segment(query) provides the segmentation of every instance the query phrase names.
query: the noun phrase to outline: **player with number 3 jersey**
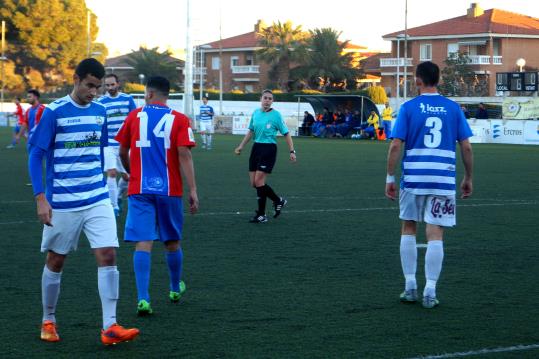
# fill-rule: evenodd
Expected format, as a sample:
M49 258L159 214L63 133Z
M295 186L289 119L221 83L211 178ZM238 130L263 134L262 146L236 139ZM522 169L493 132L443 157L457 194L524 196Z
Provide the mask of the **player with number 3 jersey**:
M191 153L191 149L195 144L193 133L189 125L189 119L184 115L169 108L166 104L170 88L169 80L156 76L148 79L145 91L145 106L131 112L115 138L120 144L120 156L124 167L130 175L128 190L128 213L126 222L124 240L136 243L133 261L138 295L137 313L142 316L154 313L150 304L149 285L152 243L157 240L163 242L166 249L166 260L170 277L170 285L169 300L177 303L187 287L181 279L183 253L179 243L182 238L183 211L182 204L182 174L186 178L189 190L190 213L195 213L199 207Z
M432 308L438 305L435 289L441 271L443 258L443 228L456 225L456 142L460 144L465 173L461 186L462 198L468 198L472 192L472 178L473 158L471 145L469 141L472 132L458 104L438 94L436 89L439 79L439 69L437 65L429 61L419 64L416 70L416 85L421 95L402 105L392 132L392 141L388 155L386 187L386 196L392 200L396 199L395 166L404 146L399 197L402 228L400 249L402 267L405 278L405 290L401 295L401 302L415 302L417 298L416 270L417 254L416 242L417 222L426 222L427 248L425 259L426 286L423 295L423 307Z

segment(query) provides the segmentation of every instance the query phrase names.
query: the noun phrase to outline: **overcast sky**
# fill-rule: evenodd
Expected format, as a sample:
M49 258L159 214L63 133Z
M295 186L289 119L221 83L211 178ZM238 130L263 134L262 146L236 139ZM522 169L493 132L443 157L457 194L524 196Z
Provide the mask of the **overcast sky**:
M353 0L310 1L302 0L272 0L268 1L228 0L191 0L192 12L193 41L194 45L219 40L219 19L221 14L221 30L223 38L229 37L252 31L257 20L262 19L267 23L290 20L304 29L331 27L342 32L341 40L350 40L354 44L366 46L373 50L389 51L389 42L381 40L383 35L404 29L405 0L381 0L375 1ZM170 49L177 54L185 47L186 37L186 0L86 0L87 5L98 17L99 32L98 41L106 44L109 49L109 57L126 53L143 45L150 47L158 46L161 50ZM453 0L449 1L429 0L408 0L408 28L463 15L472 3L468 0ZM486 0L478 3L483 9L498 8L539 18L539 0Z

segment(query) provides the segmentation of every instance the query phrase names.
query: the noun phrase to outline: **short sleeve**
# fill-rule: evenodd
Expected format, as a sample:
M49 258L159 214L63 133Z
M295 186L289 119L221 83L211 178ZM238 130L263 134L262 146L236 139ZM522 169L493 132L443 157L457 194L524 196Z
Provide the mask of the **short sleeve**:
M39 126L36 126L33 134L30 139L29 143L33 146L36 146L44 150L47 150L51 148L54 142L56 133L56 113L49 108L45 108L41 117Z
M119 142L122 147L130 148L131 136L131 130L130 132L132 122L134 117L136 117L137 112L130 112L123 123L115 137L115 140Z
M248 129L253 132L254 132L254 113L251 117L250 121L249 122Z
M106 147L109 145L108 132L108 120L105 109L104 111L103 109L103 114L104 120L101 131L101 145L102 147Z
M129 99L129 110L130 112L134 110L135 108L136 110L136 105L134 101L133 97L130 96Z
M407 136L407 113L406 108L407 108L404 104L400 109L394 127L391 132L391 138L397 138L402 140L405 141Z
M284 121L284 120L279 112L276 112L276 116L275 119L276 123L275 124L279 132L283 135L289 134L288 133L289 131Z
M473 133L467 121L463 112L459 108L457 112L457 119L458 123L457 134L457 141L462 141L473 136Z
M175 116L174 127L176 127L176 134L173 139L173 145L176 147L184 146L188 147L192 147L196 146L196 144L193 132L189 124L190 122L188 118L184 115L176 112L174 114Z

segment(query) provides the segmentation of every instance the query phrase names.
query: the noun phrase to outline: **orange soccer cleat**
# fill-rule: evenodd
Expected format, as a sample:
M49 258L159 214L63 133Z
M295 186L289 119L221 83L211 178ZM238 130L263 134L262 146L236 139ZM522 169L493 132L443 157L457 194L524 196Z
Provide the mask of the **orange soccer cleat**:
M138 336L139 332L138 328L125 328L117 324L113 324L107 330L102 330L101 335L101 340L103 344L107 345L111 345L132 340Z
M58 335L56 327L56 323L53 322L49 320L47 320L42 323L41 330L41 337L40 335L41 340L51 342L58 342L60 339L59 335Z

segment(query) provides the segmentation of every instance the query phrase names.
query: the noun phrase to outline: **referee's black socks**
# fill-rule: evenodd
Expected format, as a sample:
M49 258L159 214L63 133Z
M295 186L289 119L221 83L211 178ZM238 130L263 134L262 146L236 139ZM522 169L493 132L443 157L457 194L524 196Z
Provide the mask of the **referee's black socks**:
M276 194L273 190L269 185L265 184L265 192L267 197L271 199L274 203L282 201L280 200L282 199L278 196Z
M256 187L257 194L258 208L258 215L265 215L265 210L267 198L266 189L267 185L264 186Z

